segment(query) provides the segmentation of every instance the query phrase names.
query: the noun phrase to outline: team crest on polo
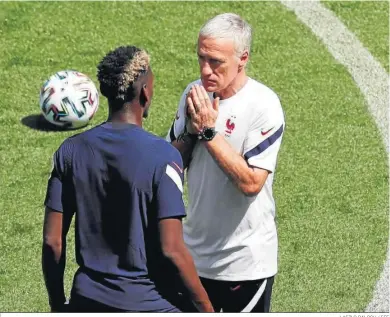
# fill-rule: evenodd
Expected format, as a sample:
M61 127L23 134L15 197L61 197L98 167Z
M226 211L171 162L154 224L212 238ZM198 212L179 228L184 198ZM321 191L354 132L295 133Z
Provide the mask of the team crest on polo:
M231 137L230 136L235 128L235 124L233 120L237 117L235 116L231 116L226 122L225 136L227 137Z

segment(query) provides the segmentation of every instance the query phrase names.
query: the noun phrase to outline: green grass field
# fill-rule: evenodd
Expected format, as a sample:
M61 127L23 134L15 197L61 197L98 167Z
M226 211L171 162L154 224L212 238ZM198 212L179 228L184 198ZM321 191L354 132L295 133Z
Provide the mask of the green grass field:
M388 174L387 157L377 129L367 110L363 96L344 67L337 63L319 40L284 7L275 2L164 2L0 2L0 197L0 312L33 312L48 311L47 298L42 277L40 257L44 198L52 154L66 137L82 131L46 132L31 128L27 124L39 113L38 98L40 86L51 74L63 69L76 69L90 76L96 82L96 65L108 51L120 45L131 44L146 48L152 56L152 66L156 75L154 99L150 115L144 126L148 130L164 137L175 113L180 94L187 84L199 76L195 47L198 30L207 18L222 12L235 12L243 16L254 28L253 52L248 69L250 75L273 88L280 96L285 111L287 125L274 185L280 246L280 267L274 289L273 312L331 312L362 311L370 299L384 262L388 237ZM326 5L331 7L388 70L388 14L383 13L383 3L360 4L351 2L347 7L333 3ZM72 233L69 240L67 286L69 292L74 269L73 240ZM102 97L99 109L89 128L105 120L107 115L107 103Z
M363 1L359 2L353 1L323 1L322 3L328 8L332 10L341 20L358 38L363 44L389 73L389 3L386 1Z

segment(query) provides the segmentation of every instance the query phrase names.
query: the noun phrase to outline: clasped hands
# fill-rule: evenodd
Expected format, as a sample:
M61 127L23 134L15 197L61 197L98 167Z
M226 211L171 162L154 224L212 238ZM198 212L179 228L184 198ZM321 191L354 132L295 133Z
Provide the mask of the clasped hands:
M187 94L186 99L186 105L187 107L186 112L188 120L186 124L187 131L192 134L198 134L202 132L204 128L211 128L215 127L218 115L219 103L219 97L215 98L212 103L204 87L199 85L194 85Z

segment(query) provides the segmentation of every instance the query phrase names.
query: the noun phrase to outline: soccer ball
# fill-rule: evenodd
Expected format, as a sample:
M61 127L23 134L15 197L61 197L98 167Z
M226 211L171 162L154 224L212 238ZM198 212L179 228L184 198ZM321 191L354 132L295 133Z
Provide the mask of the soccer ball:
M43 85L40 92L40 101L39 99L40 108L45 119L54 125L70 129L83 127L87 125L97 111L99 104L99 95L96 87L90 78L80 72L73 70L65 70L58 72L50 77Z

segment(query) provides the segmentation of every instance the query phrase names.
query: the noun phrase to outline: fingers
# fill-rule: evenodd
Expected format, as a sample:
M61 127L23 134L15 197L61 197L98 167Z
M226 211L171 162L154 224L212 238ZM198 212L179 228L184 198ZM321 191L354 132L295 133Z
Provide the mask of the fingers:
M192 103L190 107L189 107L191 114L191 118L186 124L187 131L191 132L189 133L197 134L201 132L203 127L201 123L201 121L199 121L199 116L198 118L193 105Z
M212 106L209 96L207 92L203 86L199 86L199 92L201 95L204 101L206 107L211 108Z
M199 112L197 112L196 107L191 96L188 96L187 99L187 105L188 103L187 109L190 119L191 130L195 133L198 133L202 131L202 120L201 116Z
M196 116L196 110L191 97L189 95L187 98L187 112L190 118L192 118Z
M187 105L188 113L191 118L191 122L195 130L201 130L202 126L207 126L211 127L214 126L218 115L219 102L219 98L215 98L213 104L210 100L210 98L207 92L203 86L193 85L187 97Z
M199 91L199 87L198 85L194 85L191 90L191 97L196 111L199 112L203 106L202 101L203 98L200 98Z
M185 99L185 113L187 117L190 117L189 108L189 104L188 100L189 100L191 95L191 91L192 87L189 91L190 92L187 92Z
M197 111L198 112L202 110L202 108L213 108L213 106L211 102L208 94L204 87L199 85L195 85L191 87L190 95L194 104L196 112Z

